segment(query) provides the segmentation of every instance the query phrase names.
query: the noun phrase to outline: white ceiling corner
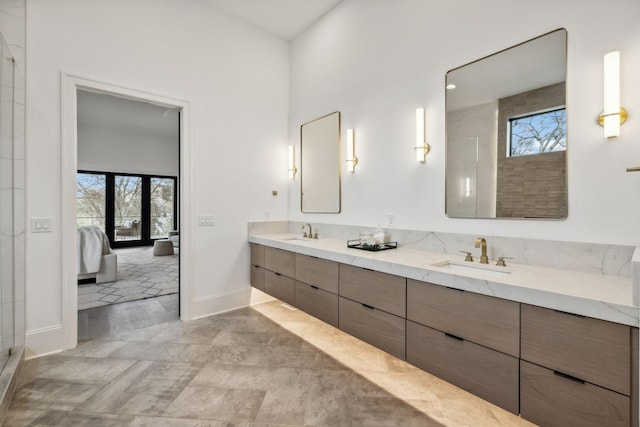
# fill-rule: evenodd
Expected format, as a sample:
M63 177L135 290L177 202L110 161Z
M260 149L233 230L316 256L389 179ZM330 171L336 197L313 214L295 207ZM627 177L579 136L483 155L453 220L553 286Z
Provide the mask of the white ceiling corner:
M260 28L285 40L291 40L301 33L342 0L201 0L206 3L227 13L235 18Z

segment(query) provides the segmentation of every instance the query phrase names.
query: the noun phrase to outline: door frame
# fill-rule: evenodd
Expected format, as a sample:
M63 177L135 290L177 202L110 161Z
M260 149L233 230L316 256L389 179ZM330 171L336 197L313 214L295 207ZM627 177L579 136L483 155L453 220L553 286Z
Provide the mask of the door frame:
M180 157L179 190L180 205L179 210L180 250L180 320L190 320L192 311L191 302L191 238L193 234L192 209L192 196L187 190L192 187L191 152L191 112L190 102L115 83L66 72L61 72L61 139L62 143L61 186L62 223L61 236L62 278L62 349L74 348L77 344L78 329L77 318L77 250L76 197L77 149L77 91L80 89L178 109L180 113Z

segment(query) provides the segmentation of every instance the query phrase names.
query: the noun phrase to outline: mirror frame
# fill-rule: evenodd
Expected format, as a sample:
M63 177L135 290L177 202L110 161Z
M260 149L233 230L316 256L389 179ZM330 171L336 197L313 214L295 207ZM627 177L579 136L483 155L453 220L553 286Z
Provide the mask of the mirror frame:
M557 102L560 86L562 90L562 103L556 103L554 107L562 106L568 113L566 88L567 72L567 31L563 27L543 34L450 70L445 74L445 186L445 215L450 218L477 219L531 219L562 220L568 216L568 206L567 147L564 151L543 153L513 157L507 156L506 151L507 147L503 147L506 130L502 112L503 103L511 98L535 93L538 98L533 97L532 103L546 104L543 100L550 99L545 92L554 94ZM450 157L454 148L450 139L453 129L450 116L451 92L446 86L451 82L451 73L468 67L465 72L477 73L478 68L486 67L484 71L491 70L502 57L520 47L537 47L529 43L534 42L556 34L556 38L562 38L562 44L555 45L553 53L557 55L555 74L551 76L545 81L521 87L516 90L509 87L502 93L490 92L491 96L486 96L480 101L473 97L471 103L463 104L455 110L464 113L467 108L487 106L487 111L494 107L490 105L495 103L495 128L485 135L481 132L476 135L476 139L484 139L495 146L488 151L476 148L476 162L484 155L490 161L496 162L494 172L489 166L489 173L496 176L487 176L487 182L474 178L472 187L476 194L485 192L494 196L487 199L488 204L475 202L476 208L473 214L462 211L451 213L459 205L452 206L451 195L452 188L463 188L465 184L454 182L456 177L463 179L465 174L458 176L450 176L452 165L457 164L456 160ZM504 173L500 175L499 170L507 166L511 169L523 171L515 177L521 176L521 188L514 185L516 189L509 194L528 191L526 186L524 177L525 171L539 168L544 159L549 172L544 176L549 178L533 185L547 185L551 188L544 187L545 195L539 190L534 190L531 194L547 200L550 195L558 201L557 205L551 204L538 206L535 202L529 204L534 205L534 210L529 210L524 206L530 198L524 195L517 198L511 198L506 201L513 204L512 210L517 213L509 216L499 216L502 197L500 197L500 182L505 182ZM541 73L531 72L537 68L525 66L519 73L513 75L512 81L526 81L526 72L536 75ZM486 87L492 87L491 83L497 83L494 87L499 88L506 69L510 67L505 66L494 72L499 77L493 81L485 79ZM549 106L533 106L531 110L518 112L512 117L524 116L528 113L541 113L549 109ZM494 127L492 110L491 118L477 123L488 128ZM549 167L548 160L560 166L556 169ZM501 211L508 214L509 206ZM514 61L511 59L503 63L507 64ZM562 81L557 75L562 72ZM545 93L544 98L540 98L540 93ZM562 58L558 53L562 49ZM481 145L477 140L475 145ZM562 71L558 66L563 65ZM484 87L478 83L478 87ZM459 191L470 191L463 189Z
M300 171L301 175L300 194L301 213L341 213L341 115L338 110L305 123L300 126ZM326 148L326 150L317 151L320 148ZM304 203L311 198L312 202ZM305 177L308 183L305 187Z

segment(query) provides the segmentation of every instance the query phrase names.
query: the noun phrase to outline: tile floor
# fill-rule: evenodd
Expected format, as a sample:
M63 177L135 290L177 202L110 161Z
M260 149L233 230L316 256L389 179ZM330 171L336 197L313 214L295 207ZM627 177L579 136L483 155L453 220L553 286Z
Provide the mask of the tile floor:
M80 342L76 349L27 361L4 426L170 426L183 427L352 426L475 426L532 426L528 422L409 365L297 310L275 301L189 322L163 321L163 316L173 316L170 297L160 297L160 304L149 309L160 323L149 326L140 314L142 301L129 311L126 319L119 323L102 313L87 321L107 326L93 328L94 339Z
M174 249L174 255L166 256L153 256L153 246L146 247L124 248L114 250L118 257L117 281L103 284L86 284L78 286L78 309L82 310L90 308L170 294L178 292L179 284L179 249Z

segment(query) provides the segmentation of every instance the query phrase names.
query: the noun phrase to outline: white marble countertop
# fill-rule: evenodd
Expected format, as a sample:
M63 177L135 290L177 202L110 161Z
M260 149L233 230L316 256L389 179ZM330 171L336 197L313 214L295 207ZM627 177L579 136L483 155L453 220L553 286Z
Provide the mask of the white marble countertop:
M249 235L250 242L378 271L417 280L567 312L638 327L640 312L639 307L633 304L633 286L631 278L595 274L527 265L507 263L506 270L511 274L498 274L479 270L470 272L453 270L435 265L449 260L457 262L463 261L464 253L458 256L404 248L373 252L347 248L346 241L326 238L317 239L300 239L300 235L286 234ZM468 265L479 266L476 261ZM489 265L496 265L494 260Z

